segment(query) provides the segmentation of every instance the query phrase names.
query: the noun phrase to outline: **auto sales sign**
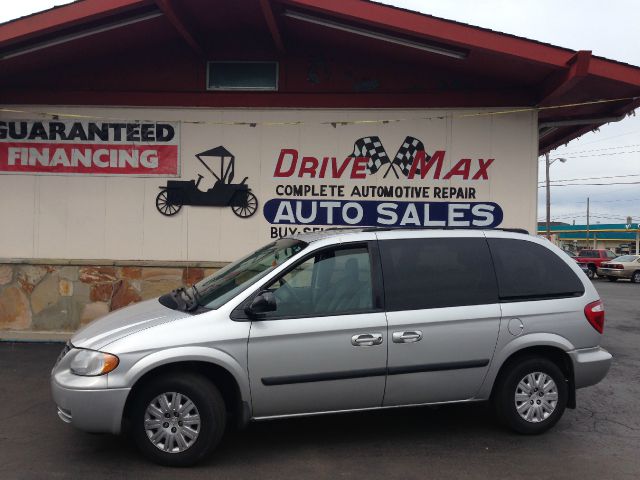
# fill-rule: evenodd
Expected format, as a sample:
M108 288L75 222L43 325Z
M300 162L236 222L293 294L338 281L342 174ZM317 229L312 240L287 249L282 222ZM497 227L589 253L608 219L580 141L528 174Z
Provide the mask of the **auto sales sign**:
M315 230L314 226L336 225L358 227L372 226L393 227L447 227L488 228L500 225L504 217L502 207L494 202L482 201L478 192L491 178L495 158L484 156L454 157L444 149L427 150L421 139L406 135L394 157L389 156L379 136L354 138L353 151L343 157L305 154L294 148L281 148L272 173L275 182L274 197L264 204L264 216L271 225L271 238Z
M177 122L131 122L103 121L17 120L0 120L0 173L54 174L159 177L180 176L179 147L180 130Z

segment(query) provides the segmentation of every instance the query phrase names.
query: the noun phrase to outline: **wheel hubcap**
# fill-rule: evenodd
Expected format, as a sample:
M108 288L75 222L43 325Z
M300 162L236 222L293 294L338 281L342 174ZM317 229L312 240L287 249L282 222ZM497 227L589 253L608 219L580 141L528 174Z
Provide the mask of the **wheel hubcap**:
M556 408L558 400L558 392L556 384L550 376L541 372L533 372L522 378L515 389L515 406L520 417L527 421L533 423L538 423L543 421L550 417Z
M144 423L145 431L151 443L161 450L170 453L179 453L185 451L195 443L201 428L201 422L198 410L190 398L183 394L175 392L166 392L159 395L152 400L145 411Z

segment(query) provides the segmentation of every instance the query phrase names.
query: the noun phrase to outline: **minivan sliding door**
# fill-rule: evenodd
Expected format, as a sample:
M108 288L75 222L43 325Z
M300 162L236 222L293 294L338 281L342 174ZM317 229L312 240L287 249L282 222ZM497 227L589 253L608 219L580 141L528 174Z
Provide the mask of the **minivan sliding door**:
M396 232L378 232L389 333L388 373L384 406L441 402L470 399L477 393L488 370L495 348L501 316L495 275L487 243L482 232L433 231L429 232L411 232L414 238L394 238Z

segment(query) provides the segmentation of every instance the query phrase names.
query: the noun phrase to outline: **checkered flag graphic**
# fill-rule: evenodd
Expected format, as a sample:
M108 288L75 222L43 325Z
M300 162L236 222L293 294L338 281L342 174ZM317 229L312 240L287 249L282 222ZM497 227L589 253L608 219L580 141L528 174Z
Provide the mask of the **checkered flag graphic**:
M354 144L354 150L350 157L364 157L369 159L365 169L367 174L375 174L384 164L392 164L380 140L377 136L359 138Z
M395 156L392 165L398 166L402 174L408 176L416 156L419 151L424 151L424 146L421 141L413 137L407 136ZM431 157L425 152L425 161L429 161ZM418 167L415 174L420 174L420 168Z

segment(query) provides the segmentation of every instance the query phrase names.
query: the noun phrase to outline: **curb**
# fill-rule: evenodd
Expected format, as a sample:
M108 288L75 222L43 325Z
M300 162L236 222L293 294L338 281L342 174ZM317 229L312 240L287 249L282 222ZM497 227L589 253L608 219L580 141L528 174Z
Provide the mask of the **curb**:
M60 343L64 343L70 339L74 332L38 331L40 332L28 331L17 331L5 330L0 332L0 342L37 342Z

